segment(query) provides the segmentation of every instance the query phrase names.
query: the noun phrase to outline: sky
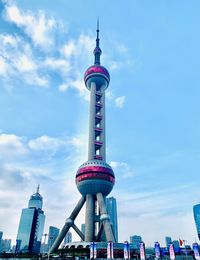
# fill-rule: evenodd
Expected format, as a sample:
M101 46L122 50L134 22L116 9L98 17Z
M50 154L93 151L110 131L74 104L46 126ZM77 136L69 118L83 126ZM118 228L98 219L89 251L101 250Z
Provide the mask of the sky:
M116 184L110 196L114 196L117 200L120 241L128 240L131 235L141 235L146 245L151 245L158 240L163 246L165 236L170 236L174 239L184 239L191 244L197 237L193 216L193 205L200 202L199 175L200 149L200 122L199 117L200 101L200 33L199 1L136 0L116 1L77 0L71 1L59 0L55 1L23 0L1 1L0 1L0 191L0 228L4 233L4 238L11 238L15 244L21 210L27 206L30 195L34 193L38 183L43 197L43 209L46 216L45 233L50 225L61 228L75 205L81 196L75 186L75 175L79 166L87 160L88 117L89 107L89 93L84 85L83 76L86 69L93 64L93 50L95 45L96 23L98 15L100 19L100 43L102 51L102 64L110 71L111 79L106 95L106 106L107 162L113 167L116 177ZM84 222L84 209L75 222L79 225Z

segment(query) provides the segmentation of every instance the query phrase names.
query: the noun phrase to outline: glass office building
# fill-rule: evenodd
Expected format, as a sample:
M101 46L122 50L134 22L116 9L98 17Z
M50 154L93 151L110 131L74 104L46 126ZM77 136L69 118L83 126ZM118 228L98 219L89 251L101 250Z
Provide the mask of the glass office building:
M117 206L116 199L113 197L108 197L110 198L106 198L106 205L107 211L110 217L111 223L111 224L113 231L116 241L117 243L118 241L118 228L117 211Z
M2 241L3 233L4 232L0 231L0 254L2 251Z
M22 209L22 211L19 225L18 230L16 248L16 252L20 252L39 253L40 251L41 243L44 226L45 220L45 216L43 211L42 210L42 204L43 200L42 197L39 192L39 188L38 186L37 191L37 192L33 194L30 198L28 205L28 208Z
M193 210L194 218L197 232L199 240L200 240L200 204L196 204L198 205L194 205Z
M68 231L64 239L64 244L71 243L72 241L72 233L69 231Z
M57 237L59 233L59 229L57 227L51 226L49 228L48 244L48 250L50 249Z
M167 249L172 242L172 238L168 236L166 236L165 239L165 240L166 245Z

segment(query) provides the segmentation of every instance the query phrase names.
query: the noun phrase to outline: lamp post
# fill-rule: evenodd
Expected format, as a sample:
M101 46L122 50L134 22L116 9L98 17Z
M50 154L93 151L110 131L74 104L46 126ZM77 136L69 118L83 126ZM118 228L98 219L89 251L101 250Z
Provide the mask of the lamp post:
M46 240L49 235L50 234L45 233L41 236L44 236L43 248L42 252L43 250L42 255L43 257L45 254L45 252Z

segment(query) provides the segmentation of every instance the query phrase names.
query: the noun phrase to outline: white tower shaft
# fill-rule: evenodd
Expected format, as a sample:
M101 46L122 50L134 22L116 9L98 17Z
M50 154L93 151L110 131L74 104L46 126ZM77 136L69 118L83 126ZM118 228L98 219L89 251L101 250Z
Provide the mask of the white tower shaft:
M98 92L96 86L95 82L91 82L90 99L90 108L89 129L89 137L88 156L88 160L96 160L94 159L106 161L105 150L105 93L104 86L102 86Z

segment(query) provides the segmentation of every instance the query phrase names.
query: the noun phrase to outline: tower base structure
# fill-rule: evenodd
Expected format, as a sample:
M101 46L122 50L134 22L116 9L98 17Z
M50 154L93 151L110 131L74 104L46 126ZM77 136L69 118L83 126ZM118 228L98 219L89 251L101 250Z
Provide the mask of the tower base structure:
M106 209L105 198L102 193L98 193L95 195L87 194L86 196L82 196L81 198L72 212L70 216L66 219L65 223L58 236L48 253L51 254L55 252L59 247L70 228L72 227L79 236L82 241L90 243L95 241L97 242L101 242L102 234L104 230L105 236L107 242L115 242L115 238L114 236L112 227L109 216ZM77 216L85 203L86 201L86 206L85 221L86 223L85 236L81 231L74 222ZM94 214L98 209L99 214Z
M132 244L129 244L126 240L124 243L120 243L100 242L96 242L92 243L88 242L77 242L67 243L62 247L63 248L58 250L56 255L58 255L62 257L62 259L65 259L69 257L71 258L74 257L81 257L81 259L123 259L139 259L140 257L140 250L137 248Z

